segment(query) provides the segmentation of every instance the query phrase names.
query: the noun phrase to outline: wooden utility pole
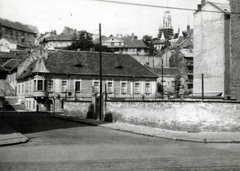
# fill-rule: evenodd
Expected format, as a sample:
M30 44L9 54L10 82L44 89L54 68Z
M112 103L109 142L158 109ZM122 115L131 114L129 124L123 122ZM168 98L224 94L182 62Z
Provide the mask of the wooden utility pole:
M99 23L99 41L100 47L99 51L100 65L100 97L99 95L100 101L99 100L100 104L100 110L99 115L100 113L99 119L102 120L102 115L103 117L102 112L103 107L102 104L102 49L101 34L101 23Z

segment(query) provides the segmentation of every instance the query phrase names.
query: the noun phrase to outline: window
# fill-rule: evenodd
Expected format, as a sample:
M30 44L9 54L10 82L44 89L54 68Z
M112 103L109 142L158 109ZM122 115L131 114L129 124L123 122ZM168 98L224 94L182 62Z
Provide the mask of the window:
M29 101L29 109L31 109L31 101Z
M61 84L61 92L65 92L67 89L67 81L62 81Z
M175 85L175 81L171 81L171 87L174 87Z
M119 42L119 46L123 45L121 43L121 42Z
M166 87L167 85L166 80L163 80L163 87Z
M32 90L31 87L32 89L31 84L32 82L30 82L29 85L29 92L32 92Z
M20 85L18 85L18 93L20 93Z
M108 82L107 85L107 90L108 94L112 94L113 92L113 82Z
M22 84L22 95L24 92L24 84Z
M37 90L36 85L36 80L34 80L34 91L36 91Z
M35 101L33 101L33 109L35 109Z
M93 89L94 93L99 92L99 82L98 81L94 81L94 86L93 88L94 90Z
M26 85L25 92L28 93L28 83L26 83Z
M75 81L75 91L80 92L81 90L81 82L79 81Z
M135 83L134 90L135 95L136 94L140 94L140 83Z
M114 42L111 42L111 46L114 46Z
M48 80L47 83L47 89L48 91L52 91L53 89L53 80Z
M122 82L121 85L121 94L126 94L127 92L127 83L126 82Z
M38 80L37 90L39 91L43 90L43 80Z
M145 92L146 94L150 94L151 93L150 82L146 82L145 85Z

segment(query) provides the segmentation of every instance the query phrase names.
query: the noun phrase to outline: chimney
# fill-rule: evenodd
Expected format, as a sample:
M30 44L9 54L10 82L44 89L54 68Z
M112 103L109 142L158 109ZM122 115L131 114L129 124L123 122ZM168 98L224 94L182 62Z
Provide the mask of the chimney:
M134 39L134 33L132 33L131 38L133 41Z
M196 7L198 8L197 11L201 11L202 5L200 4Z
M206 3L206 0L201 0L201 4L202 8Z
M190 29L190 25L187 25L187 31L188 33Z

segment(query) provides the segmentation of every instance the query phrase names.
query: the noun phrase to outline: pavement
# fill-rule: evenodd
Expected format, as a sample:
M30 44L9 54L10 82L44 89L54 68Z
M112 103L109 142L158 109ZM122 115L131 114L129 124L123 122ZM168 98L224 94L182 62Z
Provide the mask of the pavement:
M28 138L22 134L18 132L11 127L7 124L1 119L0 120L0 146L12 145L15 144L24 143L28 141Z
M121 131L128 132L141 135L154 137L168 139L176 141L183 141L203 143L240 143L240 132L196 132L196 133L184 131L174 131L140 125L136 125L127 123L116 122L112 123L100 121L99 120L89 119L73 116L62 114L56 114L52 117L59 119L69 120L70 121L83 123L95 126L98 126ZM4 121L0 119L0 146L13 145L13 144L24 143L28 141L28 138L22 134L18 132L5 123Z

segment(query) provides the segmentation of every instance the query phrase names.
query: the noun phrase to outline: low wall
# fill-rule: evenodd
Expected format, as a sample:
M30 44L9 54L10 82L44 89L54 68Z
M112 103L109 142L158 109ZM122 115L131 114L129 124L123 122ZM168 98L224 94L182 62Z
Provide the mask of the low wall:
M151 126L166 129L182 131L190 131L194 132L203 131L207 132L210 131L240 131L240 103L206 102L153 102L142 102L107 102L106 114L111 115L117 120L121 122L127 122L131 123Z
M87 118L87 116L91 110L91 106L92 102L71 102L65 101L64 104L64 113L72 116L75 116Z

